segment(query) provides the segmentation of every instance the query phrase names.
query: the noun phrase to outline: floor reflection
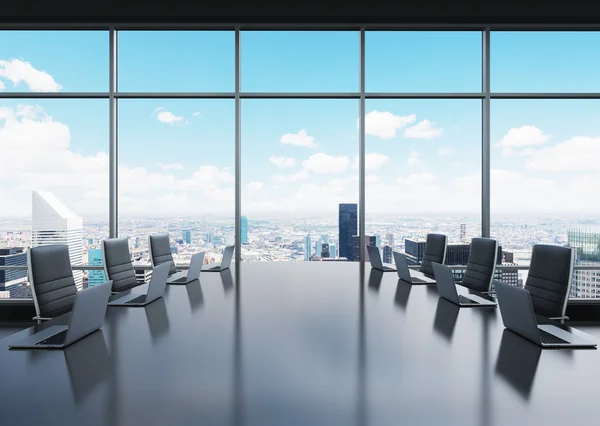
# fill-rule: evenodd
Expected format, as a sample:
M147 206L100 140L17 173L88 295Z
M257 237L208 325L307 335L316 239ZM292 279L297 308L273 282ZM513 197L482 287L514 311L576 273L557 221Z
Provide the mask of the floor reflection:
M412 287L412 285L404 281L399 279L397 285L394 301L396 305L400 307L404 310L406 310L408 301Z
M460 307L440 297L438 299L433 326L434 330L449 342L451 343L454 332Z
M144 307L151 335L153 345L157 344L168 332L170 327L166 306L166 304L163 298L160 298Z
M376 292L379 292L384 272L376 269L371 268L369 276L368 285L369 289Z
M508 382L513 390L525 400L529 400L537 368L541 354L542 348L535 344L521 337L507 329L504 329L502 336L496 367L496 373Z
M63 351L68 371L73 396L76 404L80 405L95 388L102 382L109 380L113 366L104 338L103 330L98 330L85 338L67 347Z
M231 268L229 268L225 270L220 272L220 274L222 282L223 289L225 293L226 294L231 292L234 288L233 276L231 270ZM238 273L236 272L236 281ZM240 268L236 268L236 271L238 270Z
M201 284L199 280L195 280L185 286L192 314L196 313L204 304L204 298L202 289Z

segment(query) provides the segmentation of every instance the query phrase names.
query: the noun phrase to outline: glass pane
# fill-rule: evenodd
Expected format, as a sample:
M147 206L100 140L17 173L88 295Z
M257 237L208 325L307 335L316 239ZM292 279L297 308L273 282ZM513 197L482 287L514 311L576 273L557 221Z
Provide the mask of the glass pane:
M428 233L442 233L447 235L449 246L447 259L456 259L448 264L466 264L466 259L459 255L463 246L470 243L471 238L481 236L481 102L477 100L368 100L366 104L366 233L375 239L371 244L379 247L385 263L393 263L392 250L409 253L409 262L420 263L423 253L417 249L423 244ZM457 256L453 258L453 251L457 251Z
M247 222L247 235L241 234L242 241L248 240L242 250L243 261L319 260L323 258L350 257L350 253L340 246L340 239L348 246L357 233L358 174L356 159L358 152L357 126L358 120L358 102L354 100L244 100L242 106L242 212ZM351 204L342 208L343 223L339 224L340 204Z
M491 112L492 150L491 166L491 232L512 254L512 262L519 265L528 265L531 259L531 252L533 244L552 244L575 247L578 253L577 265L597 265L600 272L600 253L597 249L600 243L597 230L600 225L600 174L597 169L600 156L600 127L597 117L600 107L600 100L493 100ZM583 271L575 274L572 297L599 297L595 282L597 272ZM519 271L519 279L522 285L526 280L528 271Z
M0 170L1 181L0 198L5 201L0 204L0 265L26 265L26 248L43 244L69 244L72 265L88 264L88 250L98 246L101 240L108 236L108 100L3 100L0 107L0 150L6 160ZM25 271L0 271L0 297L30 297L30 290ZM74 275L78 287L84 287L87 282L87 274L76 271Z
M490 41L491 79L491 90L495 92L600 92L600 80L597 75L600 62L600 32L547 32L492 32Z
M224 246L234 244L234 167L235 163L234 100L172 100L151 99L147 100L119 100L119 236L128 238L134 261L149 265L148 235L160 232L170 232L172 249L176 263L188 263L193 252L205 251L205 263L220 262ZM148 278L140 271L142 279Z
M0 91L16 92L92 92L97 91L106 93L109 89L109 31L0 31Z
M366 74L366 91L371 92L482 92L482 57L482 32L436 31L370 31L365 34Z
M120 31L118 35L119 78L118 83L118 90L124 92L233 92L235 83L235 61L234 32L230 31Z
M242 91L257 92L355 92L359 90L360 42L360 32L339 31L246 31L241 33L241 83Z

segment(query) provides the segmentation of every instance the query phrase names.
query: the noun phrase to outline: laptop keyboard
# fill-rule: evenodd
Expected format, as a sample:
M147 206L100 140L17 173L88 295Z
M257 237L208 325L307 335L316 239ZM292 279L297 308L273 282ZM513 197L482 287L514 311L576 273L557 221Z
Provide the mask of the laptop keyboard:
M38 345L63 345L66 337L67 330L65 330L35 344Z
M540 334L541 342L545 344L563 344L570 343L552 334L540 329L538 329Z
M460 303L471 304L477 304L479 303L475 301L464 296L460 295L459 296L459 301Z
M428 281L415 277L411 277L411 281L414 283L427 283Z
M187 277L181 277L181 278L174 280L170 281L170 283L185 283L187 279Z
M146 295L143 295L139 296L126 302L128 304L137 304L144 303L146 298Z

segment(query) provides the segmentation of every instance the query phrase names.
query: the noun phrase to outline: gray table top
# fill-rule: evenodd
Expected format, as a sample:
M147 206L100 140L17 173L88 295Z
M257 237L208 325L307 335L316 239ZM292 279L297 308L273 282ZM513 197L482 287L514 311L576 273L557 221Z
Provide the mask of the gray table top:
M240 425L511 425L596 423L600 413L597 392L600 381L600 350L543 350L505 330L497 308L460 308L439 298L435 286L412 286L398 281L396 272L375 273L367 266L362 274L358 262L244 263L223 273L202 273L200 280L184 286L168 286L165 297L143 308L109 308L103 329L62 351L10 351L7 344L34 331L34 327L0 341L0 377L1 425L189 425L193 424ZM67 317L60 317L50 323L65 323ZM133 292L146 292L144 285Z

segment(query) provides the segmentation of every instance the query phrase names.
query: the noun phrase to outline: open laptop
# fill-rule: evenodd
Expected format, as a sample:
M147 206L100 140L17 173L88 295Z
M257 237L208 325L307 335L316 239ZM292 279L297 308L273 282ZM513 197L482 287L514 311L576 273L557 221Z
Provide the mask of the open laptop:
M213 272L219 272L229 268L231 264L231 262L233 255L235 246L232 245L225 247L223 254L222 262L219 264L212 264L202 266L202 271Z
M167 280L167 284L187 284L195 280L199 279L203 264L205 252L200 252L192 255L189 268L187 271L181 271L169 276Z
M587 348L595 348L597 344L575 335L563 329L551 324L542 324L538 325L531 298L530 293L525 289L499 282L495 282L495 288L503 322L506 328L519 335L535 343L543 348L572 348L576 347Z
M384 264L381 259L379 248L374 246L366 245L367 249L370 260L371 267L374 269L386 272L392 272L397 270L393 265L389 264Z
M9 348L20 349L62 349L100 329L104 322L108 300L110 296L110 292L112 285L112 280L102 284L81 290L76 293L72 310L68 325L61 325L51 326L22 340L9 344Z
M167 278L169 271L170 265L168 262L161 264L154 267L151 279L148 288L147 294L143 295L135 294L129 294L118 298L108 303L109 306L131 306L140 307L148 304L163 296L165 291Z
M416 270L409 269L406 259L405 255L397 252L393 252L395 262L398 275L400 279L408 283L417 284L434 284L436 283L435 279L430 278L421 272Z
M447 266L432 262L432 265L437 285L438 293L441 297L461 307L494 307L498 304L490 297L474 291L470 290L468 295L459 295L453 276L451 269Z

